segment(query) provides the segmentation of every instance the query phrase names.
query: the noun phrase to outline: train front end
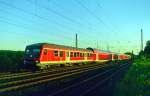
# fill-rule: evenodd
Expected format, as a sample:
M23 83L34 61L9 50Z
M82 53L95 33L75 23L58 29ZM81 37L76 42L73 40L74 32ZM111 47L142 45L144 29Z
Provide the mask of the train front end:
M30 45L26 47L24 57L24 68L26 69L30 69L34 71L38 68L37 67L36 65L41 62L40 61L41 47L39 46L34 45Z

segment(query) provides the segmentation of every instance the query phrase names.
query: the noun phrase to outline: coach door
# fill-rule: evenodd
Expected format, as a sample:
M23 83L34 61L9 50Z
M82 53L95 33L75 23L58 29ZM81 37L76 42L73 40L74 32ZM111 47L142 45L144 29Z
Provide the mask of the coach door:
M70 52L68 51L66 51L66 61L69 62L70 60Z
M64 56L63 55L63 51L59 51L60 61L62 61Z
M87 61L87 57L88 55L87 54L89 53L84 53L84 60Z

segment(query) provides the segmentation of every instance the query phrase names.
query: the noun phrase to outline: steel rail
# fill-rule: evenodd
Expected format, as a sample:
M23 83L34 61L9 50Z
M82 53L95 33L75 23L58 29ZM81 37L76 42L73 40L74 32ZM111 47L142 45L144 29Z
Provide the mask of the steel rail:
M62 75L68 73L66 72L70 72L74 71L72 72L76 71L81 70L83 69L73 69L70 71L71 70L65 70L64 72L60 73L48 74L44 76L37 77L31 78L20 80L9 82L4 83L0 84L0 88L3 87L4 89L4 86L9 86L17 84L25 83L30 82L36 80L40 80L46 78L44 79L49 78L56 76ZM86 67L83 68L89 68L90 66ZM92 67L93 67L93 66L92 65Z
M49 75L49 77L47 77L47 78L43 80L44 79L41 80L38 79L40 78L41 79L41 77L39 77L33 79L33 78L29 80L28 78L28 82L26 81L18 81L11 83L9 83L10 85L14 83L18 84L16 83L20 82L19 83L23 82L27 82L27 83L15 86L16 85L8 87L0 89L0 93L7 92L8 91L17 90L18 89L27 87L39 84L46 83L46 82L62 78L64 77L73 75L89 71L101 68L104 68L108 66L112 66L110 65L107 65L103 66L96 66L92 67L94 66L90 67L92 66L85 68L79 69L67 72L57 74ZM39 80L35 82L35 79L37 80ZM30 80L34 82L29 82ZM2 85L3 86L6 84Z
M65 91L70 90L68 89L73 88L81 85L82 84L86 83L100 76L102 76L115 69L116 68L113 68L106 70L103 72L95 75L87 79L85 79L77 83L76 83L64 88L54 92L55 93L53 93L48 96L56 96L64 92ZM122 68L120 67L125 66L125 64L122 65L121 64L119 68ZM102 84L104 81L101 81ZM111 78L111 76L108 77ZM81 94L81 96L82 96L82 95Z
M93 91L95 89L103 84L109 80L112 79L113 75L114 76L118 73L122 71L126 68L127 68L129 64L126 65L122 67L121 65L120 69L111 74L110 76L104 79L100 82L98 83L94 86L90 88L83 92L85 93L81 94L79 95L81 96L85 96L89 93Z
M28 74L22 74L24 73L20 74L22 73L17 73L16 75L10 74L6 76L0 78L0 80L4 80L15 79L23 77L33 76L43 74L43 75L46 74L60 71L65 71L66 69L69 70L67 69L72 69L84 67L86 66L79 66L81 67L77 66L72 66L74 67L69 67L61 68L57 69L59 68L49 70L47 71L42 71L44 72L39 71L34 73L32 72L26 73ZM91 65L86 65L89 66L93 66ZM101 65L102 65L102 64L101 63Z

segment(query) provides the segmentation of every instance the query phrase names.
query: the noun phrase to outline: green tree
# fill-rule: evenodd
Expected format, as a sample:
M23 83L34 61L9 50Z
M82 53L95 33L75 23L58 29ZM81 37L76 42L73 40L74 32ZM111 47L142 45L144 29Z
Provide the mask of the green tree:
M150 41L149 39L146 43L146 47L144 49L144 55L145 55L149 57L150 57Z
M24 52L22 51L14 51L4 50L0 50L0 60L1 58L0 63L0 72L9 71L15 71L19 69L20 69L21 64L22 66Z

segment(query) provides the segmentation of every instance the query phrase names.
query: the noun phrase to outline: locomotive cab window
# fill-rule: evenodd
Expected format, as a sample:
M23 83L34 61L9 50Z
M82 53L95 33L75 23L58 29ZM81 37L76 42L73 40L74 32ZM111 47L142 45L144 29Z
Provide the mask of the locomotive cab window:
M58 57L57 56L59 55L58 52L59 51L54 51L54 56Z
M28 54L30 54L32 52L28 49L26 49L25 53Z
M40 55L40 48L38 47L26 47L25 53L25 57L36 58L38 58Z

